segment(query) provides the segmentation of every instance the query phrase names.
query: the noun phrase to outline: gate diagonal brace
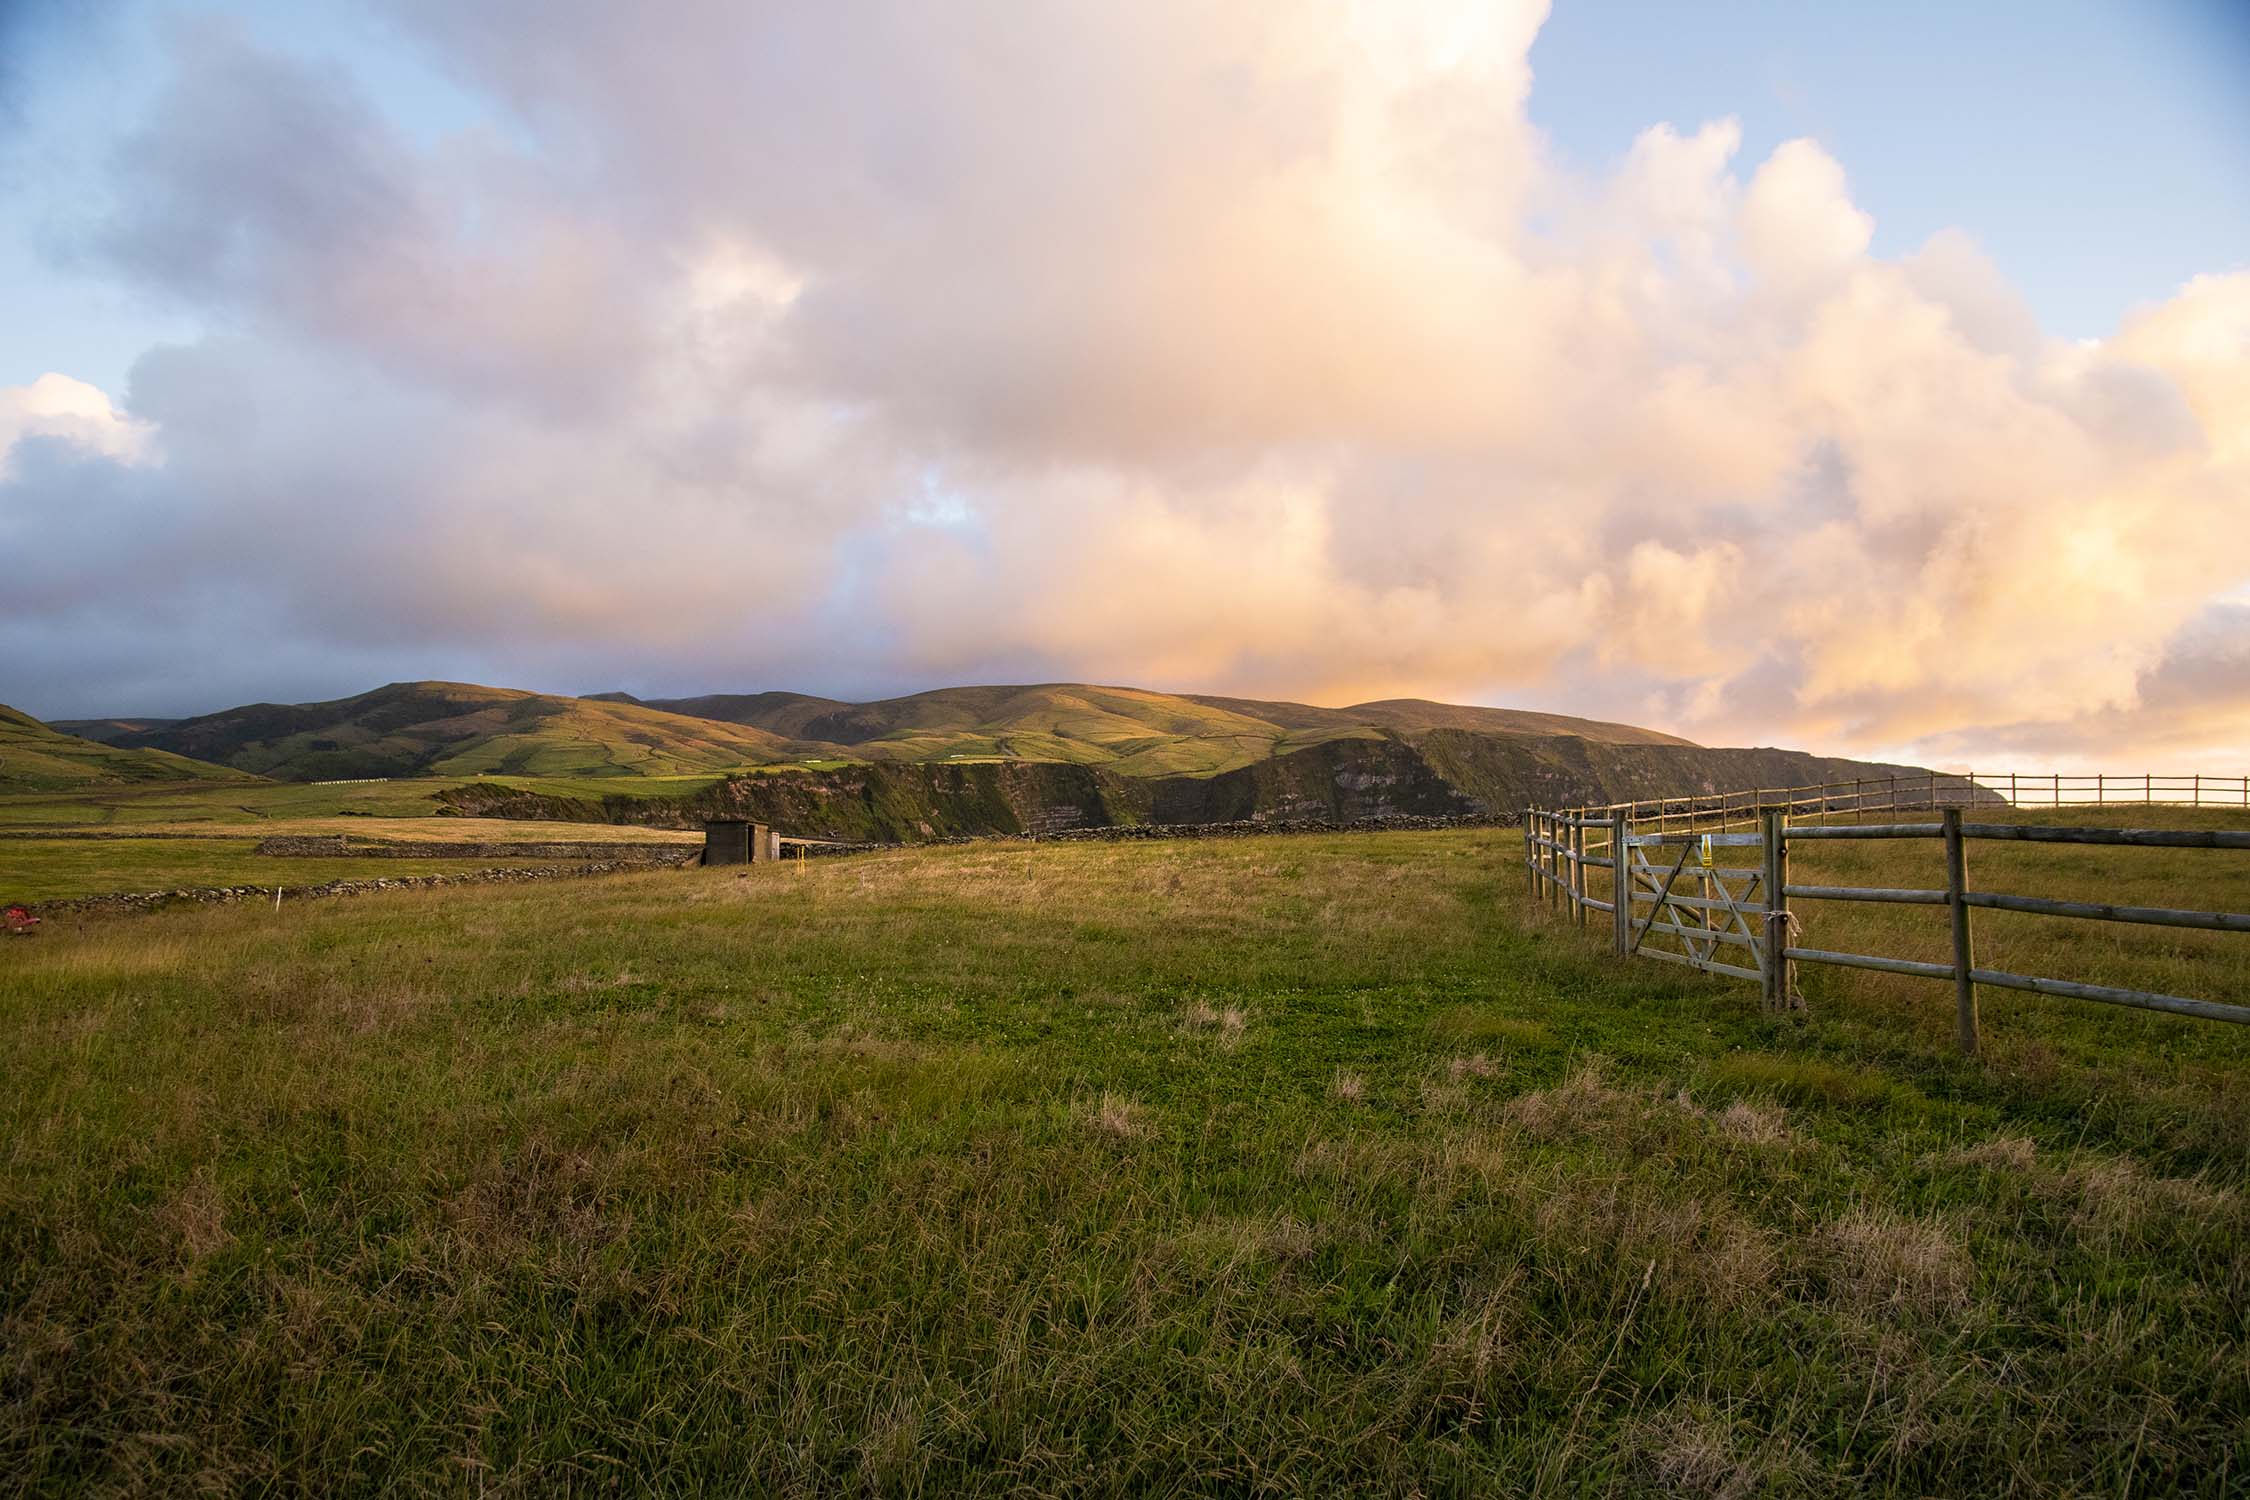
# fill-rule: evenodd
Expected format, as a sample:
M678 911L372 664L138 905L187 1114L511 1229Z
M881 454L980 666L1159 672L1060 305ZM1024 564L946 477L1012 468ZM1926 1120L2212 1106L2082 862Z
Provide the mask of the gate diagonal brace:
M1692 850L1691 846L1683 845L1679 858L1667 876L1652 908L1649 917L1641 923L1628 950L1628 955L1637 952L1653 924L1663 911L1672 886L1683 869Z

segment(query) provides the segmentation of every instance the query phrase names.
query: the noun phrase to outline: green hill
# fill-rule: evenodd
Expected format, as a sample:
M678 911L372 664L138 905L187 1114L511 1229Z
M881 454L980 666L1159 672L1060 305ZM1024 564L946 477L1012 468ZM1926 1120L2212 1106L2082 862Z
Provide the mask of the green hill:
M792 763L813 756L841 754L835 746L801 745L759 728L673 714L629 703L572 698L454 683L398 683L350 698L303 705L253 704L120 737L119 745L167 750L286 780L305 781L424 775L659 776Z
M1515 736L1571 736L1597 743L1691 745L1695 742L1641 727L1535 711L1448 704L1420 699L1379 700L1341 708L1192 694L1189 700L1297 730L1367 728L1391 730L1414 739L1439 728Z
M250 780L240 772L152 748L123 748L72 736L5 705L0 705L0 791L57 790L104 784Z
M1684 740L1631 726L1526 711L1449 705L1411 699L1387 700L1344 708L1078 684L948 688L860 704L785 692L648 700L646 706L765 729L789 737L837 743L870 760L936 761L995 758L1097 765L1127 776L1213 775L1338 739L1374 739L1393 733L1411 740L1439 728L1519 736L1573 735L1601 743L1688 745Z
M114 744L131 736L146 734L180 722L176 719L136 716L92 719L61 719L47 721L48 727L79 738L104 744Z

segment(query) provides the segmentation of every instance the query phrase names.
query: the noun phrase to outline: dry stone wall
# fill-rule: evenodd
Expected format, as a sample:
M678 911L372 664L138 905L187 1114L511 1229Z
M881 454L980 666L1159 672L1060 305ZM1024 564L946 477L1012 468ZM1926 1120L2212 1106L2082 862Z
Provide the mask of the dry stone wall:
M468 872L331 881L314 885L280 888L283 901L348 897L391 891L435 889L449 886L528 883L650 870L647 862L595 861L580 864L488 869ZM65 913L99 914L153 910L181 906L210 906L275 900L276 887L237 885L109 894L32 903L32 909L41 916Z
M571 859L666 865L694 863L700 856L700 845L638 841L429 841L372 842L341 835L284 835L264 839L254 848L258 855L280 857L332 857L411 859Z

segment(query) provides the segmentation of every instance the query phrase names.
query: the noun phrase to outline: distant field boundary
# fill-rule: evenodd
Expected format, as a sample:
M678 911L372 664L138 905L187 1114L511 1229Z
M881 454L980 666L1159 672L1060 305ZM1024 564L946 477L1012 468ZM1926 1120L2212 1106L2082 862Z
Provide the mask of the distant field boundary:
M701 856L700 846L680 841L514 840L445 841L433 840L368 840L341 834L272 835L257 842L254 853L270 857L299 857L397 859L579 859L651 864L691 864Z
M1609 918L1615 955L1652 958L1758 983L1770 1014L1802 1007L1793 987L1793 965L1812 963L1950 981L1955 986L1958 1046L1972 1056L1979 1049L1978 986L2003 988L2250 1024L2250 1006L1980 968L1975 963L1972 912L1983 909L2145 926L2250 933L2250 914L2139 907L1976 891L1969 887L1965 850L1971 840L2004 840L2118 847L2200 848L2250 853L2250 830L2163 830L1966 822L1971 808L2162 806L2250 810L2250 778L1934 774L1564 809L1526 808L1522 820L1529 899L1565 909L1580 928L1596 910ZM1951 917L1952 961L1946 964L1796 946L1793 899L1944 906ZM1938 839L1945 847L1946 885L1936 889L1826 887L1790 883L1787 858L1792 841L1827 839ZM1869 823L1868 813L1938 811L1937 823ZM1721 851L1755 850L1753 865L1721 865ZM1587 874L1605 869L1610 900L1592 895Z
M26 903L41 916L69 913L90 915L148 911L183 906L203 906L348 897L394 891L423 890L466 885L514 884L628 873L644 873L665 867L644 861L601 861L570 865L496 868L456 873L338 880L307 886L238 885L219 887L187 887L152 891L109 893Z
M855 849L905 848L997 842L1118 842L1173 839L1209 839L1279 835L1410 831L1515 826L1520 820L1518 813L1500 814L1419 815L1415 814L1382 815L1342 820L1239 820L1211 823L1105 825L1015 832L944 835L914 843L853 845Z

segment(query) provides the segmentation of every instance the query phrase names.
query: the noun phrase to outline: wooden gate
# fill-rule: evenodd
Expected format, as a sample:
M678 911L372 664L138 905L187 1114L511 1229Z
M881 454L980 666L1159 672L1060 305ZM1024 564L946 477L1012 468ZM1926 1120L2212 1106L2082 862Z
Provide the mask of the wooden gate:
M1612 843L1618 876L1615 888L1625 896L1613 913L1619 950L1759 983L1769 1011L1785 1009L1797 1003L1788 983L1789 916L1784 902L1786 845L1775 828L1752 832L1634 834L1620 819Z

